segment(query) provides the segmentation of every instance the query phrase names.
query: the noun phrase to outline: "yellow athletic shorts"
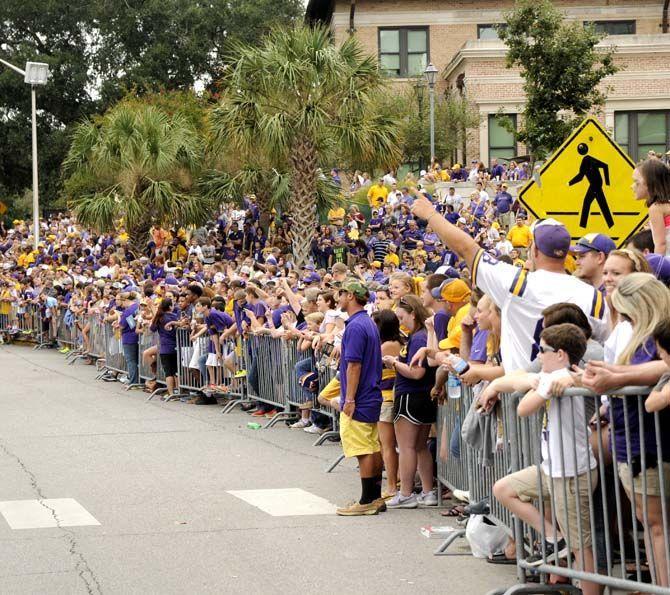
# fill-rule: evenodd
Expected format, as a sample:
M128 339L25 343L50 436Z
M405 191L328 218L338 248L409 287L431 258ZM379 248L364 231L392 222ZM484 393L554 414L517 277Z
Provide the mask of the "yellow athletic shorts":
M377 423L365 423L354 420L343 413L340 413L340 435L343 452L346 457L353 457L380 452L380 446L377 427Z

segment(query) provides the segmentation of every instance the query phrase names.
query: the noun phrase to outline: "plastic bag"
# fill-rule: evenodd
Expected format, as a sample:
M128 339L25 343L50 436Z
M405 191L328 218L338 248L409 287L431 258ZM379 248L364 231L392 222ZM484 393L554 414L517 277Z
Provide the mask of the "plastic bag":
M509 538L504 528L494 524L483 515L474 515L469 518L466 528L466 538L469 543L473 556L477 558L487 558L495 553L503 550L507 544Z

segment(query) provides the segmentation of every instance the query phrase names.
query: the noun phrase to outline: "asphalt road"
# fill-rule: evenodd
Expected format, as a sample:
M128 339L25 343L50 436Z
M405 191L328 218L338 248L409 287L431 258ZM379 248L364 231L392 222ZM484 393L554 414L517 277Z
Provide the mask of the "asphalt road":
M323 471L341 450L336 443L313 448L314 437L281 425L269 430L247 430L248 415L238 412L223 416L219 407L145 401L143 392L125 392L119 384L94 381L95 368L79 365L67 366L63 356L53 351L34 351L25 346L0 346L0 593L96 593L388 593L407 592L477 594L514 583L514 567L491 566L468 555L436 557L431 554L439 541L426 539L419 532L420 526L450 524L433 509L391 511L372 517L342 518L328 513L295 515L288 509L274 516L229 491L299 488L332 504L343 504L359 494L359 483L353 461L346 461L330 475ZM283 501L277 492L254 492L252 496L269 498L270 504ZM65 510L63 499L81 511ZM452 550L467 553L467 546Z

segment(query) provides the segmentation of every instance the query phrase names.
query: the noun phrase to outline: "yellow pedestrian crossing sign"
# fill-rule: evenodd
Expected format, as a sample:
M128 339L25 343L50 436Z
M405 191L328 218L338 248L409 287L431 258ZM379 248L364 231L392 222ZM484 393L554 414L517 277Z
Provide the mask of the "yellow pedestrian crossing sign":
M540 169L538 177L532 178L519 194L519 200L534 218L554 218L565 224L572 237L576 240L588 233L602 233L608 235L620 247L626 243L629 237L638 231L647 220L648 211L644 201L636 200L631 186L634 163L607 133L596 119L588 118L575 130L556 152L551 155Z

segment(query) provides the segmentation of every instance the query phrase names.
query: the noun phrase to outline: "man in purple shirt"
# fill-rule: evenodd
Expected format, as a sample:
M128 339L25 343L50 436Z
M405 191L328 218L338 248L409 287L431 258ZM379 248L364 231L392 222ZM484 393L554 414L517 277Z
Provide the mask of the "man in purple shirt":
M375 515L387 508L381 496L382 464L377 426L382 403L381 386L382 369L381 344L378 329L364 309L369 297L368 289L356 280L345 281L339 296L339 308L348 314L341 345L340 368L341 398L340 433L344 456L357 458L359 467L362 489L361 499L350 506L338 508L337 514L343 516Z

